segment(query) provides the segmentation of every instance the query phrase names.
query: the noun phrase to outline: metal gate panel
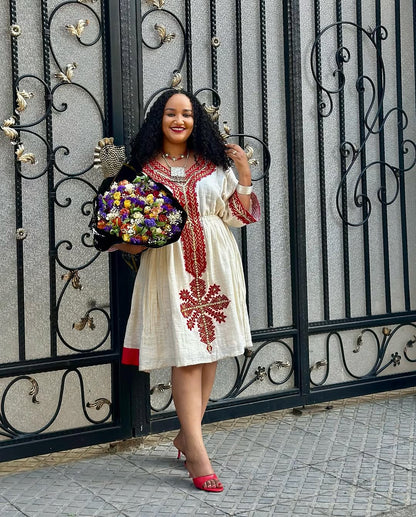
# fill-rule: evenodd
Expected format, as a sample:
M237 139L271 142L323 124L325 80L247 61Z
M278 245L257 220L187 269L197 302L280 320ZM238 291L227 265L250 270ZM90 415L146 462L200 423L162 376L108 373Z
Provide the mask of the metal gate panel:
M118 10L98 0L40 0L28 3L1 0L0 9L2 13L0 46L3 59L3 72L0 79L1 118L0 153L4 193L0 211L3 227L0 251L4 274L0 280L3 300L0 310L3 328L0 344L0 460L105 441L131 435L130 400L122 397L123 386L120 381L119 339L112 340L112 330L116 335L125 316L110 307L116 295L110 291L110 257L96 252L88 226L94 194L103 177L102 172L94 167L94 149L100 151L113 130L108 69L110 43L107 15L112 8L117 24Z
M410 258L415 248L414 215L409 208L415 186L412 175L414 162L414 7L409 4L334 0L302 2L208 1L204 3L185 0L181 3L149 2L142 4L143 58L143 103L145 110L158 91L178 81L183 88L199 92L200 97L209 107L217 100L209 88L216 90L221 98L219 124L231 127L233 132L256 135L267 144L273 161L268 175L255 183L264 209L262 222L236 234L246 269L249 308L255 346L252 354L221 362L207 419L244 413L414 384L412 349L414 337L412 299L414 291L414 267ZM150 377L153 430L174 425L170 393L170 371L152 372ZM330 84L325 91L323 78ZM164 30L155 31L155 23Z
M414 340L415 301L414 297L415 271L412 258L415 248L413 197L416 188L415 171L416 150L415 139L415 58L414 35L415 8L412 3L370 1L316 1L301 9L302 45L306 58L303 68L303 105L313 107L312 116L305 120L305 153L309 158L305 163L309 330L311 335L309 342L312 388L356 382L362 391L366 382L382 389L376 378L395 375L385 387L399 386L401 382L413 384L414 358L411 350Z

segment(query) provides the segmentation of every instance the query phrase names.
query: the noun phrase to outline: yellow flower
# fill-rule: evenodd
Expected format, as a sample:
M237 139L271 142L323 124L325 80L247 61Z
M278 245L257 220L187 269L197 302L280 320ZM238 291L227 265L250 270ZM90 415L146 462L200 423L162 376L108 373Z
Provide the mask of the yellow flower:
M146 197L146 201L148 204L152 204L154 201L154 196L152 194L148 194Z
M121 198L121 194L120 192L116 192L113 194L113 198L116 200L119 200Z
M123 241L129 242L130 241L130 237L127 233L123 233L125 234L122 234L122 237Z
M124 202L124 207L126 208L130 208L131 204L131 201L127 199Z
M114 203L117 207L118 206L120 205L120 201L119 200L115 200Z

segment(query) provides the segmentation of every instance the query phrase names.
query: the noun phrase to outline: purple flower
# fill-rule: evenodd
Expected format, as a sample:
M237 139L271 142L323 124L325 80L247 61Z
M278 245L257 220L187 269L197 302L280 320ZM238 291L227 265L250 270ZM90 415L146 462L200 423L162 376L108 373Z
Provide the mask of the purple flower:
M152 227L156 226L156 223L154 219L148 218L150 219L145 219L144 224L148 227Z

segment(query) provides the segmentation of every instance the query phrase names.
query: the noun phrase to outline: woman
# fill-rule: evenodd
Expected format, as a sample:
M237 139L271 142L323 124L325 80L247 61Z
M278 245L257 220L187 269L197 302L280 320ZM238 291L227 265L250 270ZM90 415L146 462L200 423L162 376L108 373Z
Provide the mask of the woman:
M130 254L144 251L136 278L123 352L123 364L139 364L139 370L148 371L159 368L172 367L172 395L181 427L174 441L180 458L181 451L186 457L186 466L197 488L207 491L222 492L223 486L213 471L203 440L201 423L214 383L217 361L222 358L240 355L252 344L246 305L244 277L238 248L229 226L240 227L259 219L259 206L256 196L252 192L250 167L245 153L237 144L225 144L217 128L196 98L188 93L169 90L161 95L154 103L133 143L130 164L169 188L188 213L188 219L179 241L158 249L128 244L118 244L117 248ZM238 172L238 182L229 165L231 159Z

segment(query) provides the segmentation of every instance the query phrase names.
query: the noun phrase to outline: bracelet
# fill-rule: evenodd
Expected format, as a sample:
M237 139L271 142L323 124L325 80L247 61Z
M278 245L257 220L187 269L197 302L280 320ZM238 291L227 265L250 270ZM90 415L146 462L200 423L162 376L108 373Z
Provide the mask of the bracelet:
M240 185L238 182L236 189L236 190L238 194L249 195L253 192L253 185L247 186Z

